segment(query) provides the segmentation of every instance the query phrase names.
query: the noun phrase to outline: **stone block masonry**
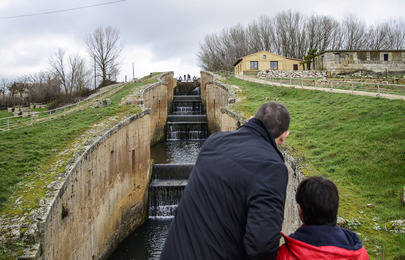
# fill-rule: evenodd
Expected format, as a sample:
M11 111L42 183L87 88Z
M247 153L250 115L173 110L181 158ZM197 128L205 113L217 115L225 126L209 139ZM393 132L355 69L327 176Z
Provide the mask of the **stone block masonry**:
M327 76L327 72L321 71L306 70L304 71L287 71L271 70L269 71L260 71L257 76L261 78L290 78L320 78L325 79Z

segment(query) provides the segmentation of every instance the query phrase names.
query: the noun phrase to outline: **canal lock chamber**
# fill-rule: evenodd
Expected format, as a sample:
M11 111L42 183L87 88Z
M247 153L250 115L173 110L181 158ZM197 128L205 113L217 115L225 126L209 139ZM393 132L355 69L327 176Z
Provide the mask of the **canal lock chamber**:
M166 141L153 146L151 150L151 157L154 162L151 181L149 188L149 217L145 224L138 228L123 242L110 259L158 259L165 242L170 224L188 177L199 153L201 147L208 134L218 131L233 131L246 121L226 107L235 101L232 87L216 81L215 75L209 72L201 72L201 85L196 81L192 83L180 82L174 90L174 97L170 111L168 115L165 130ZM282 233L289 234L294 232L301 224L295 199L295 193L298 185L302 179L302 162L294 158L285 149L281 149L285 159L285 164L288 170L289 178L287 188Z
M198 82L182 82L175 88L172 105L172 111L168 114L165 130L165 141L157 144L151 147L151 159L153 160L152 173L152 178L149 186L148 199L148 218L146 222L132 233L117 249L111 256L110 259L158 259L163 248L170 224L173 218L188 178L198 156L201 147L203 143L208 136L208 126L207 117L203 111L200 93L200 88Z

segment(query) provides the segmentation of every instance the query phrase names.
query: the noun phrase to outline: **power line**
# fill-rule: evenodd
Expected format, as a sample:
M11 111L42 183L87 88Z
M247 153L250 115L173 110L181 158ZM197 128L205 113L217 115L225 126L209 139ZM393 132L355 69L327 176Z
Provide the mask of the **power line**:
M0 19L12 19L16 18L29 17L43 15L58 13L66 12L84 9L101 6L115 4L117 3L127 1L125 0L118 0L116 1L106 2L102 3L84 6L76 7L75 8L61 9L49 11L45 11L36 13L26 14L21 15L11 16L0 17Z

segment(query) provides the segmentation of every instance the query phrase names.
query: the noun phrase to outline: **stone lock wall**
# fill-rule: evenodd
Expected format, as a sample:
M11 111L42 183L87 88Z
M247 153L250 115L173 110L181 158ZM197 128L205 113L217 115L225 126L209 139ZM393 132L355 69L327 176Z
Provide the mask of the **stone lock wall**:
M200 75L200 89L202 105L203 111L206 111L206 85L208 82L212 82L214 80L214 76L212 73L208 72L202 71Z
M152 130L151 143L156 143L162 140L165 134L164 130L169 109L171 108L173 97L173 91L174 85L173 72L169 72L160 76L159 82L156 83L144 89L143 92L144 106L151 109L151 118Z
M160 77L160 78L163 83L167 83L166 87L167 93L167 105L168 111L172 111L172 104L174 92L174 88L176 87L177 83L176 79L174 77L174 73L172 72L168 72L164 74Z
M231 86L217 82L215 79L215 75L209 72L201 72L201 79L205 78L206 83L205 96L207 107L207 115L210 134L216 131L233 131L246 122L246 119L229 109L228 105L234 102L235 98ZM295 200L296 189L303 177L300 169L300 165L297 160L290 155L286 150L281 148L281 150L285 158L285 163L288 169L289 176L289 180L287 188L287 192L282 230L286 234L293 233L301 224L298 213L298 209Z
M41 229L45 231L41 242L43 259L96 259L105 257L133 230L143 222L146 215L147 206L146 201L147 189L150 176L150 117L149 113L144 113L134 118L132 122L120 128L116 127L95 145L88 150L68 176L57 197Z
M105 259L115 249L117 245L137 227L143 223L147 215L147 193L151 174L150 165L150 145L164 136L164 126L167 115L167 108L171 105L174 85L173 73L169 72L160 76L157 83L142 88L140 92L143 99L135 101L144 105L144 111L125 120L112 128L94 143L76 160L59 187L55 190L50 206L44 214L43 219L38 225L38 233L39 247L34 256L27 256L28 258L45 259Z
M206 110L208 122L208 129L210 133L218 131L221 129L222 121L222 117L221 108L227 106L229 103L230 95L227 88L223 84L216 82L208 82L206 85Z

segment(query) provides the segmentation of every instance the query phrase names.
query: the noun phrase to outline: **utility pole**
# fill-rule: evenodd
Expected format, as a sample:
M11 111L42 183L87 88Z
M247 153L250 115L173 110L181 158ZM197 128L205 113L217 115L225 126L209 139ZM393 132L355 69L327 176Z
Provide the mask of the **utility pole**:
M132 67L133 77L133 81L135 77L134 76L134 62L132 62Z
M96 89L96 60L95 56L93 56L94 58L94 89Z

